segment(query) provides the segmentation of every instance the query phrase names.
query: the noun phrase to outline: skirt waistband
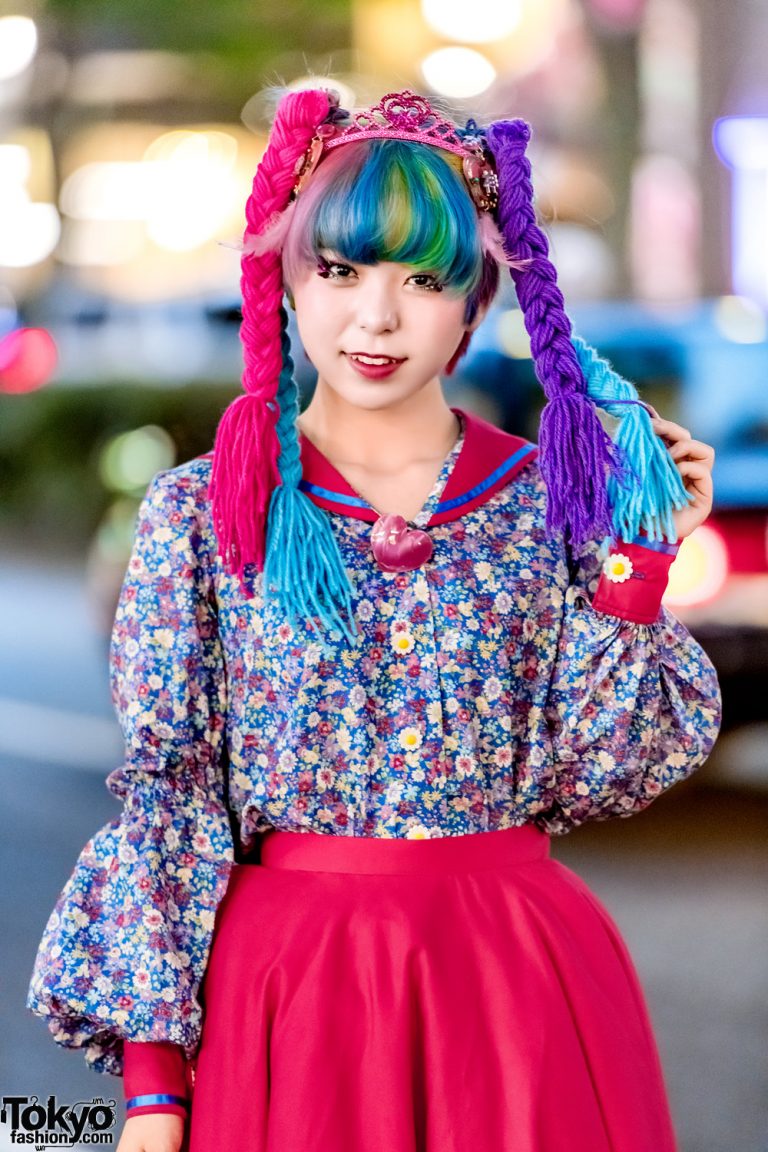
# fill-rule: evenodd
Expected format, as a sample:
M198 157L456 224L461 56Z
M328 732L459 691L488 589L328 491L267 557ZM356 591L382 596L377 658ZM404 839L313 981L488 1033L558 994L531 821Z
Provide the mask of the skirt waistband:
M260 864L268 868L347 873L400 873L451 872L492 869L545 859L550 855L550 836L531 825L486 832L446 836L427 839L412 839L351 836L273 829L263 835L260 847Z

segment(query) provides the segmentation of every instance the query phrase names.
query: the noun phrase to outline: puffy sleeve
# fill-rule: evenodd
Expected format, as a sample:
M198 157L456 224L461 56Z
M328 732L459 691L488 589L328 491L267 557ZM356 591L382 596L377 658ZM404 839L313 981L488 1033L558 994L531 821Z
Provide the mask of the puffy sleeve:
M633 541L612 540L606 559L597 543L589 546L571 564L571 583L567 590L555 661L545 710L554 758L548 806L535 821L552 834L563 833L587 820L629 816L649 805L660 793L691 774L707 758L715 742L721 718L721 698L716 672L709 658L680 621L660 602L677 547L652 543L642 536Z
M113 699L126 742L126 762L108 777L107 788L122 801L122 813L88 841L49 919L36 957L27 1003L31 1011L45 1018L55 1041L63 1046L82 1049L87 1063L99 1072L122 1074L124 1040L176 1043L191 1057L199 1042L201 1015L198 992L210 948L216 910L226 890L233 856L233 840L223 777L226 690L209 556L196 495L201 486L178 468L155 477L141 506L133 552L120 596L112 638L110 666Z

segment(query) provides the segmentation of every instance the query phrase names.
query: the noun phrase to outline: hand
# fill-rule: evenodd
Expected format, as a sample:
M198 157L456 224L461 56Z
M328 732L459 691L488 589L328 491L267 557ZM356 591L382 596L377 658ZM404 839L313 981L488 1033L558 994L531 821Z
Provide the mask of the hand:
M169 1113L157 1113L134 1116L126 1120L116 1152L181 1152L185 1131L185 1121L181 1116Z
M683 480L686 490L695 498L686 508L672 512L673 519L679 541L688 536L707 519L712 509L713 495L712 471L716 451L709 445L691 438L690 432L679 424L658 417L651 420L655 433L665 442Z

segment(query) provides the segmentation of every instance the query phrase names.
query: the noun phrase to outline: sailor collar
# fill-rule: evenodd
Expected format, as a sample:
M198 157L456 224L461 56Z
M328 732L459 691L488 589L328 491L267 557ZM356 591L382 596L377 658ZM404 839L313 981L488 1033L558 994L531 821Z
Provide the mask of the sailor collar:
M505 432L477 415L458 408L451 408L453 412L462 418L464 426L464 440L442 495L425 527L429 527L457 519L483 504L508 483L539 454L537 446L529 441ZM317 506L333 512L373 523L379 519L379 513L359 496L341 474L312 442L299 431L303 477L299 486Z

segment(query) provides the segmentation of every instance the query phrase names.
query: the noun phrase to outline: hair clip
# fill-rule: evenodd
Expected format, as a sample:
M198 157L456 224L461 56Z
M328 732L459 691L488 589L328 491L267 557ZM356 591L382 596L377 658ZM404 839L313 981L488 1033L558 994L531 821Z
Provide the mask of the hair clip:
M305 153L297 162L294 172L296 179L289 200L294 200L299 194L314 171L321 157L323 150L323 141L318 133L312 139Z
M480 212L491 212L498 206L499 182L498 176L486 153L480 138L476 137L465 141L465 145L471 151L464 156L462 164L465 180L475 205Z

